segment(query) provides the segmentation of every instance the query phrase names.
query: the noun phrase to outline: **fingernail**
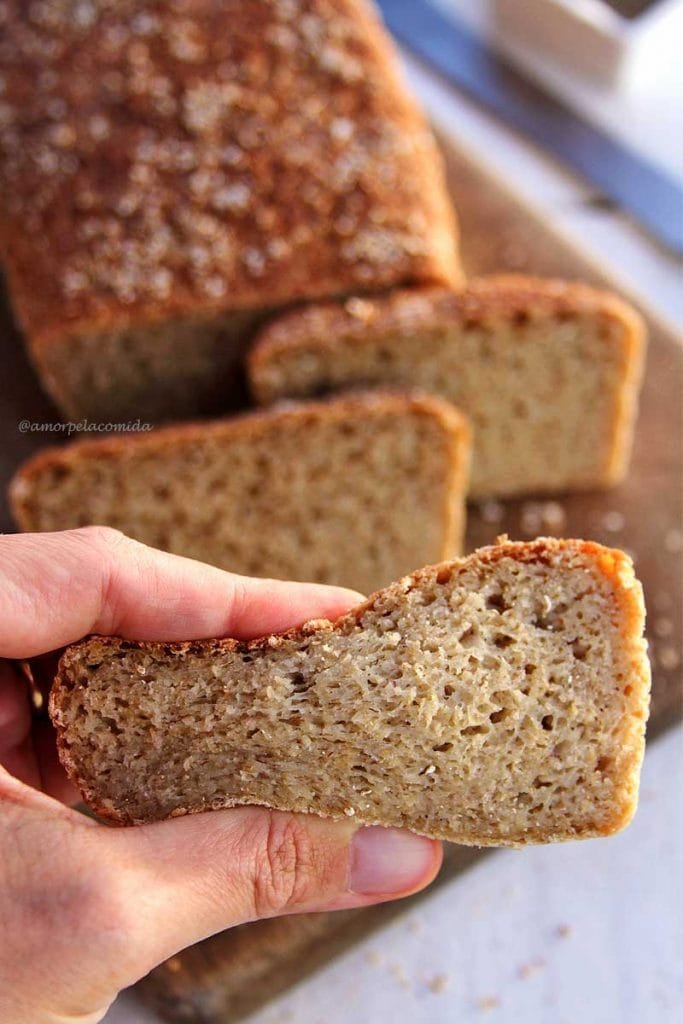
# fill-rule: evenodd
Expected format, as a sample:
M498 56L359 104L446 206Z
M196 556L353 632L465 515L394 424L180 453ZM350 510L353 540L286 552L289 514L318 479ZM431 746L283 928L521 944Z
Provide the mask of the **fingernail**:
M351 849L349 887L352 892L359 895L387 895L404 893L419 888L434 871L439 854L434 841L403 830L375 826L359 829L353 837Z

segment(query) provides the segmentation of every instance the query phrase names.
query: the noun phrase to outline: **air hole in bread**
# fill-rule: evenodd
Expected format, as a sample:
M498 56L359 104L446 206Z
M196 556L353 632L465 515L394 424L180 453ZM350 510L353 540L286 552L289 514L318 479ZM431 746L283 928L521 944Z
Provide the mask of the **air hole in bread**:
M505 634L500 633L495 635L494 640L494 645L500 649L504 649L516 643L515 637Z
M467 647L476 644L479 634L478 630L474 625L470 625L459 637L459 642L462 646Z
M580 661L584 661L588 655L590 650L590 645L581 640L577 639L572 642L572 651L574 658Z
M290 684L293 693L298 694L304 693L311 688L312 680L307 679L303 673L299 672L294 672L290 678Z
M486 603L487 607L494 609L501 613L509 609L510 605L506 601L502 593L497 592L487 596Z
M463 736L470 736L474 735L485 734L489 731L487 727L483 725L475 725L466 727L460 730L460 734Z

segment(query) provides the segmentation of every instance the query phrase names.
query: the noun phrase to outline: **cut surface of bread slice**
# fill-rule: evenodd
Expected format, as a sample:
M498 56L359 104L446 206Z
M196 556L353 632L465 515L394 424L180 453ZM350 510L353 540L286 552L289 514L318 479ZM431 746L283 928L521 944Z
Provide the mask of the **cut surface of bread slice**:
M16 522L26 531L60 530L91 524L110 525L145 543L244 574L340 584L368 593L419 565L458 554L463 534L470 445L467 421L445 401L417 394L372 392L241 416L235 419L171 427L109 439L83 441L39 453L20 470L10 488Z
M48 4L49 14L26 2L3 5L0 62L3 89L0 125L0 244L11 302L44 385L67 415L99 420L175 418L223 413L230 405L244 349L259 315L293 303L419 283L455 283L460 279L456 227L435 142L401 76L393 47L372 4L364 0L203 0L185 5L147 0L95 0L87 5L87 25L75 16L72 3Z
M253 332L264 317L266 310L249 310L235 313L211 311L203 315L187 315L146 323L140 320L121 324L89 325L44 344L28 335L29 350L45 388L65 415L76 420L84 417L100 423L104 417L115 423L138 419L154 424L198 415L219 414L244 405L247 394L242 365Z
M263 329L248 360L252 392L262 405L283 397L299 398L350 387L383 384L419 387L449 399L468 415L473 427L472 498L476 498L604 487L618 482L625 475L630 455L644 347L643 324L634 310L616 297L584 285L510 275L473 280L461 290L431 289L400 291L386 297L315 306L281 316Z
M627 555L589 542L541 539L528 543L501 542L461 560L425 568L379 592L333 624L319 620L285 634L242 643L230 639L165 645L94 636L66 650L49 703L63 763L91 807L110 820L127 824L245 803L330 816L350 815L361 823L405 827L427 835L475 845L512 845L610 834L628 823L635 809L648 706L649 670L643 633L643 595Z

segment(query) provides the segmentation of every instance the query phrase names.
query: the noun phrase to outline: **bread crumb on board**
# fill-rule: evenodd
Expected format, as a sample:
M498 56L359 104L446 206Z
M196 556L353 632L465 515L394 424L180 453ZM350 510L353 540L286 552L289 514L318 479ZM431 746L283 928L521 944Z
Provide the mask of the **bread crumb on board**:
M666 671L672 671L678 668L681 662L681 657L679 651L671 645L662 646L657 648L657 652L656 661L659 667Z
M667 531L664 540L664 544L667 551L673 554L677 554L683 551L683 532L679 529L674 528Z
M624 529L626 521L624 514L616 510L612 510L605 513L602 518L602 525L603 529L610 533L615 533L620 532Z
M478 507L478 512L481 519L486 523L497 524L501 522L505 510L503 504L497 501L490 500L482 503Z
M524 502L521 510L520 525L523 534L531 537L546 533L552 534L561 532L566 524L566 513L564 507L557 501L538 502Z

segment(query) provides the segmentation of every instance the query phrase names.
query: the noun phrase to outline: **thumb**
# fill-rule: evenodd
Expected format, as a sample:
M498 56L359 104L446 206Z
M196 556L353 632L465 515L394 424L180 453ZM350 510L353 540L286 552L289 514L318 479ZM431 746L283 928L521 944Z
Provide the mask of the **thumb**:
M30 788L0 769L0 920L9 941L0 943L0 1021L94 1022L100 1020L114 996L178 950L211 934L249 920L286 913L362 906L407 894L431 882L441 862L439 843L394 829L355 828L352 821L335 822L306 815L291 815L254 807L206 813L128 829L106 828Z
M140 974L184 947L221 930L256 919L284 914L359 907L407 895L431 883L441 864L441 844L402 830L377 827L358 828L348 821L336 822L309 815L293 815L254 806L189 816L155 824L101 834L116 862L123 867L126 887L138 911L130 948Z

